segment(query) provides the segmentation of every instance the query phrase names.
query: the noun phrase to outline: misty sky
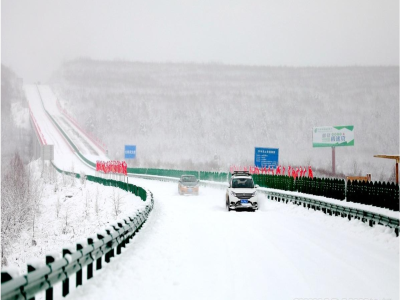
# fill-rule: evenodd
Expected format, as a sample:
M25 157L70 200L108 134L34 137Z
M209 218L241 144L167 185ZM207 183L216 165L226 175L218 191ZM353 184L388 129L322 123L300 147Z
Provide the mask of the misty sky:
M194 1L174 0L163 1L153 0L140 1L132 0L106 1L70 0L66 1L42 0L1 0L1 37L2 63L11 68L27 82L46 81L54 70L63 62L78 57L87 57L98 59L168 62L213 62L231 64L302 66L385 65L399 65L399 0L198 0Z

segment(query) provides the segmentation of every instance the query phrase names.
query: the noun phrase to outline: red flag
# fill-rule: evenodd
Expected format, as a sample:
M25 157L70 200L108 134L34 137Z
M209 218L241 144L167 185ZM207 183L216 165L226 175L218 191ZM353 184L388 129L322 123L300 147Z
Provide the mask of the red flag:
M276 170L276 175L280 175L281 173L281 166L279 165Z

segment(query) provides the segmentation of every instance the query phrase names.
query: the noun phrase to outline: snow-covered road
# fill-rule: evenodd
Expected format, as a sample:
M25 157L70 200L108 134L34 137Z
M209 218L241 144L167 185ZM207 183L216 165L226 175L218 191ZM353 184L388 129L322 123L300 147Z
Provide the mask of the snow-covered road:
M48 145L54 145L54 163L60 168L64 170L77 172L75 173L83 172L88 175L94 175L94 170L82 162L74 152L71 146L67 142L59 130L55 127L45 111L43 105L44 104L47 110L56 118L61 118L57 110L55 102L55 98L48 86L26 85L25 84L24 89L33 114L35 117L39 127L43 134ZM104 157L100 157L97 159L105 159ZM91 159L96 162L92 155Z
M153 190L156 205L146 225L125 252L81 288L73 292L70 299L124 299L128 298L147 299L247 299L344 298L399 299L399 249L398 240L389 229L379 226L372 228L361 222L327 216L322 213L263 199L259 212L227 212L224 207L224 190L203 187L199 196L178 196L177 185L173 183L134 179L134 183Z

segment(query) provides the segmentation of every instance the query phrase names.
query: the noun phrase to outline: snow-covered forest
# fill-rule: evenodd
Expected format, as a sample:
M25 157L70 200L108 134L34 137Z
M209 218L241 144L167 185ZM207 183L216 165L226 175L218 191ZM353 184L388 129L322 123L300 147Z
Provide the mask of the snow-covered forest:
M14 157L11 165L6 166L10 171L2 180L2 219L1 228L2 266L12 266L20 272L26 272L26 263L33 259L37 259L48 253L60 252L63 247L73 244L95 234L109 224L126 216L133 214L145 204L139 197L119 189L100 185L86 180L84 175L79 179L59 173L47 162L43 164L40 159L33 161L25 167L19 157Z
M12 241L18 239L22 231L31 225L40 200L40 185L37 184L37 180L32 174L27 166L28 162L32 159L32 146L31 129L29 121L29 110L22 87L22 81L9 69L2 65L1 86L1 169L1 245L2 265L7 264L7 256L12 250L9 246Z
M25 165L31 159L32 151L31 129L29 121L29 111L28 106L22 86L22 82L13 71L3 65L1 67L1 133L2 143L1 148L2 174L4 174L8 162L9 162L17 151Z
M227 171L229 164L248 165L253 163L254 147L272 147L280 149L280 163L287 165L311 165L325 174L331 170L331 148L312 148L312 130L313 126L336 125L355 125L355 146L338 148L336 152L336 169L338 174L349 175L372 173L373 180L393 180L394 162L373 158L375 154L399 153L399 71L397 67L343 67L295 68L289 67L235 66L215 64L140 63L120 61L98 61L87 59L79 59L64 64L54 75L51 84L63 106L87 128L106 143L111 159L123 159L124 144L137 144L137 160L128 162L130 166L211 170Z

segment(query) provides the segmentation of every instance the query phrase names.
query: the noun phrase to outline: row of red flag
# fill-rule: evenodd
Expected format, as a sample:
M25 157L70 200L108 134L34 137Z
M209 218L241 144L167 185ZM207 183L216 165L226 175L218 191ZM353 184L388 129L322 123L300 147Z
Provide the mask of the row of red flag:
M253 166L245 167L247 166L241 167L243 166L231 166L230 169L231 174L235 171L247 171L251 174L260 174L281 175L285 175L286 169L287 171L287 176L291 176L295 178L307 177L312 178L313 178L313 172L311 166L308 167L308 172L306 168L307 167L294 167L288 166L287 170L284 166L279 165L276 169L270 167L269 165L268 169L265 167L261 168Z
M96 171L102 172L105 173L109 173L122 174L127 175L127 163L124 161L96 161Z

